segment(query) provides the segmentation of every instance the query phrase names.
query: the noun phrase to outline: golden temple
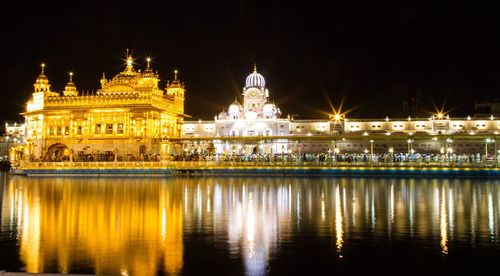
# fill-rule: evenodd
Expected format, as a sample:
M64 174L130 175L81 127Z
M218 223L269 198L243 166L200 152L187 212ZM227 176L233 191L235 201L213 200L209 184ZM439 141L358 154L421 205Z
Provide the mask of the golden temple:
M180 136L182 122L186 116L184 112L185 86L177 77L177 70L175 70L174 81L168 81L164 90L160 89L158 73L151 68L151 59L147 58L147 67L143 72L134 68L133 58L127 51L126 66L124 70L109 80L104 75L100 81L102 87L94 93L85 95L79 91L73 81L73 73L69 73L69 81L62 93L52 91L49 80L45 73L45 64L42 64L41 73L34 84L34 91L27 104L26 112L24 112L26 127L26 145L24 149L25 158L32 160L57 161L72 160L98 161L129 160L158 160L160 156L160 144L162 140Z

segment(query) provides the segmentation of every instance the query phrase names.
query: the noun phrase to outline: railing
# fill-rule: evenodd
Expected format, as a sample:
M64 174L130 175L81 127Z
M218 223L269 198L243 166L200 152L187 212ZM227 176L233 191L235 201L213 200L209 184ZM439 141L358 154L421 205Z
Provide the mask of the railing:
M490 168L499 167L499 160L491 160L476 162L434 161L404 161L392 162L378 161L374 162L370 161L361 161L343 162L331 160L323 161L280 160L278 161L255 161L223 160L216 160L212 161L128 161L86 162L31 162L23 161L13 167L28 168L101 168L192 168L201 167L205 168L214 167L306 167L413 167L417 168L432 167L465 168Z

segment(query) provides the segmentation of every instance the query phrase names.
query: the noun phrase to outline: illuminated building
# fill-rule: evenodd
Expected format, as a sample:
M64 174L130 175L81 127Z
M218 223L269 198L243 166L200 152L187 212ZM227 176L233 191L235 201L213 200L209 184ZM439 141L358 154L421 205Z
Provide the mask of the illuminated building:
M34 84L34 91L23 114L25 118L27 143L24 151L25 159L55 161L90 158L94 161L107 160L122 160L133 158L144 159L159 156L161 139L180 136L181 125L184 117L184 84L177 80L177 70L173 81L167 83L165 90L159 88L159 75L151 68L149 57L147 61L147 68L143 71L134 69L132 57L127 54L126 66L124 70L109 80L104 75L100 81L102 87L94 94L85 94L79 91L73 81L73 74L69 73L69 80L62 94L52 91L49 80L45 73L43 63L41 73Z
M241 104L237 99L212 120L185 121L182 127L182 137L199 139L199 145L186 139L184 148L191 152L202 147L208 148L212 144L216 154L252 154L323 153L332 152L336 149L343 153L361 153L372 147L375 152L386 152L391 146L397 152L405 152L414 149L418 152L438 152L445 145L446 137L437 139L441 136L448 136L452 135L466 137L466 139L457 139L454 145L460 153L474 153L481 152L483 145L481 138L474 140L467 137L481 136L496 137L500 134L500 119L493 115L485 117L450 118L449 114L438 113L428 118L414 118L352 119L340 114L332 114L329 119L298 120L288 116L282 119L280 109L269 100L270 96L263 76L255 69L247 78L242 92L243 100ZM219 137L235 137L235 140L223 139ZM411 138L411 146L407 145L407 138ZM375 141L372 146L370 140Z

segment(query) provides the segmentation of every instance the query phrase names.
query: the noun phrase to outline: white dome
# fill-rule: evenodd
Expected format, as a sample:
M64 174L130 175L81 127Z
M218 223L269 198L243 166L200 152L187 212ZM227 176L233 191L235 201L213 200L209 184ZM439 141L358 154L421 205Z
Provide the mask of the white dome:
M228 113L224 111L223 111L219 113L218 117L219 119L224 120L228 118Z
M239 113L242 109L242 107L240 103L236 100L229 106L229 113Z
M249 75L246 79L246 86L244 87L265 87L265 80L263 76L256 71L256 67L254 67L254 69L253 73Z

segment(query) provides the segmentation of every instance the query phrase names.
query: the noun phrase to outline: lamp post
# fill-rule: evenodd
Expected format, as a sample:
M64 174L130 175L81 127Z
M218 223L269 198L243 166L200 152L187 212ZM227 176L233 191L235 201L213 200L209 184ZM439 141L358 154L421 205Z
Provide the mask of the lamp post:
M394 151L393 147L390 147L388 151L389 151L390 155L390 160L389 165L391 165L392 167L393 161L393 155Z
M373 164L374 162L374 157L373 150L374 140L370 140L370 159Z
M411 161L412 149L413 151L412 146L413 140L414 139L411 138L407 139L408 147L408 160L411 166Z
M488 154L488 145L491 141L493 139L487 138L485 140L485 161L487 160Z

